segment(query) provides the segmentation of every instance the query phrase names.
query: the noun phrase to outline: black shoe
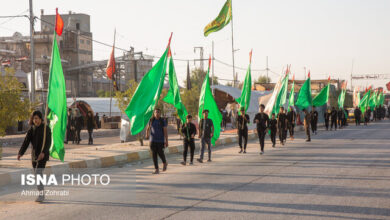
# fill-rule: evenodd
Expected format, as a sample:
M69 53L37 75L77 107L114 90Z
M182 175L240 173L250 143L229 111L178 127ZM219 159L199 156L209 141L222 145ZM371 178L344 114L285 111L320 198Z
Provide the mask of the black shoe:
M242 153L243 152L242 148L238 153Z
M307 140L305 141L307 142L311 142L311 140L309 139Z
M261 150L260 155L263 155L264 153L264 151L262 151Z
M212 162L212 160L210 159L208 159L207 162Z
M275 144L273 144L272 147L275 148Z
M246 154L246 150L244 150L243 153Z
M199 163L203 163L203 160L198 158L197 160Z
M155 169L155 171L151 174L159 174L159 169Z
M40 195L39 195L35 201L35 202L39 202L39 203L43 202L45 198L44 194Z
M189 164L189 165L193 165L193 164L192 160Z
M187 164L185 163L187 162L184 161L180 162L180 163L185 166Z
M167 170L167 167L168 163L167 162L163 164L163 172Z

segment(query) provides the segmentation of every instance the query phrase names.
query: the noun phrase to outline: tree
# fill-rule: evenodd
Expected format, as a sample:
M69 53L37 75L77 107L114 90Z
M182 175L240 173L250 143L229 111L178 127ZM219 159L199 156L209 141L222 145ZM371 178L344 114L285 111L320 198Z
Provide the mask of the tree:
M96 92L99 98L100 97L110 97L110 91L101 90L97 90L97 92Z
M5 136L7 127L14 126L18 121L22 121L28 119L32 110L33 105L30 105L28 98L22 96L22 92L23 84L18 81L14 75L15 71L11 68L6 68L4 73L0 73L0 109L0 136Z
M207 72L202 70L198 68L197 68L193 70L192 70L190 78L191 84L193 88L195 85L199 87L197 88L201 88L202 84L204 80L205 75L206 77ZM219 85L218 78L219 77L214 76L212 79L213 85ZM186 85L186 81L184 81L185 86ZM210 76L210 80L211 82L211 78Z
M193 86L191 90L189 90L185 89L181 95L181 98L183 103L186 108L188 113L194 117L196 117L198 112L199 102L200 89L197 84L196 86Z
M121 112L125 114L125 110L127 107L134 93L137 88L138 84L136 81L132 80L130 80L127 84L128 89L127 90L123 92L119 91L116 91L115 94L114 99L115 97L117 101L116 105L121 111ZM97 92L101 91L103 90L100 90Z
M271 81L271 79L269 77L265 76L259 76L259 77L256 82L257 83L270 83Z

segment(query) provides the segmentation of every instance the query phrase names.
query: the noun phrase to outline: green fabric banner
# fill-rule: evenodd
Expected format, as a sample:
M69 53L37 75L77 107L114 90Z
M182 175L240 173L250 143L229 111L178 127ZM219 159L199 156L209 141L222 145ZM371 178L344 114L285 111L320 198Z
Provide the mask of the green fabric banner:
M345 96L346 92L347 91L343 89L339 95L338 100L338 107L340 108L344 108Z
M295 106L302 110L307 108L312 105L311 87L311 83L310 76L304 83L299 91L297 100L295 104Z
M295 98L295 89L294 91L295 87L294 89L295 85L295 81L293 81L291 88L291 90L289 95L288 110L289 111L290 111L290 107L296 105L294 104Z
M180 93L180 88L178 84L177 78L175 70L172 56L170 56L169 63L169 86L170 86L169 90L167 94L164 98L163 101L164 101L169 104L171 104L176 108L177 112L177 113L183 124L186 122L187 111L181 100Z
M363 113L364 112L366 111L366 110L369 105L370 93L371 95L371 90L368 90L364 95L362 99L360 100L359 107Z
M317 107L320 106L327 104L329 97L329 92L330 84L328 83L320 92L320 93L315 96L313 100L313 106Z
M374 109L377 105L377 91L375 91L373 95L370 97L369 101L369 105L371 110L375 110Z
M159 60L152 68L149 72L145 74L138 86L130 102L125 111L129 119L130 123L130 131L132 135L136 135L144 129L152 115L155 107L156 106L163 88L165 75L166 75L167 55L169 48L167 48L163 55Z
M219 31L220 30L224 28L229 23L232 18L232 5L231 0L227 0L220 12L217 18L215 19L207 25L204 29L204 36L207 37L210 33Z
M51 121L49 126L51 130L52 138L50 152L50 156L56 159L60 159L63 163L65 154L64 145L64 139L66 130L67 122L67 109L66 90L66 86L63 72L59 50L57 43L56 37L56 33L54 33L54 36L52 48L51 62L50 64L49 75L48 94L47 101L50 112L47 117Z
M246 112L250 105L251 91L252 87L251 80L251 65L249 64L246 75L244 83L242 88L242 92L240 97L236 99L236 102L240 105L240 109L242 107L245 107L245 112Z
M214 133L211 141L214 146L217 139L218 139L220 135L222 116L214 99L210 88L209 75L209 71L210 67L209 65L208 71L205 77L204 81L202 85L199 101L199 105L198 116L199 120L203 118L203 113L202 115L203 110L207 110L209 111L208 118L212 120L214 127Z
M284 106L284 105L286 102L288 86L288 80L289 76L287 73L282 82L282 85L276 98L276 100L273 109L271 113L275 113L276 115L279 113L280 109L280 107Z

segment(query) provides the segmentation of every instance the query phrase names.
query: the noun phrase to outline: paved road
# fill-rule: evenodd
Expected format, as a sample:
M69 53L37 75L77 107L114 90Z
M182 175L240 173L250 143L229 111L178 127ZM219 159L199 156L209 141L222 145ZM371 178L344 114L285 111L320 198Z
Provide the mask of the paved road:
M149 159L141 164L128 164L121 168L112 168L100 170L110 175L113 183L106 187L89 188L85 187L70 187L70 197L51 197L43 204L34 203L32 198L14 201L20 192L11 193L12 189L8 188L9 194L0 196L0 219L212 219L390 219L390 121L384 121L365 127L351 126L336 132L321 131L310 143L305 143L303 137L298 136L294 141L290 141L283 147L267 148L265 155L259 156L258 141L249 142L247 155L238 154L238 147L231 145L216 149L213 156L213 162L184 167L178 164L181 159L178 154L168 157L170 163L168 171L157 176L151 175L153 165ZM133 186L136 177L136 192Z

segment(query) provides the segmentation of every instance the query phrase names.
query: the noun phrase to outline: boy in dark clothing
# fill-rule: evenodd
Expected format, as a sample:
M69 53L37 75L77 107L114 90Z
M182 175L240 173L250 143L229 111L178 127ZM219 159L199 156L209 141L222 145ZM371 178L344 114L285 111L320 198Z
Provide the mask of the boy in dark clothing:
M329 129L329 122L331 117L331 113L329 109L324 113L324 119L325 125L327 132Z
M291 140L295 139L294 138L294 130L296 119L297 115L296 117L296 112L294 110L293 106L290 106L290 110L287 114L287 118L288 124L287 124Z
M318 117L318 113L315 108L314 105L311 112L311 127L313 134L317 134L317 129Z
M190 165L192 165L194 156L195 144L194 140L196 133L196 127L192 122L192 117L191 115L187 115L186 119L186 123L182 125L181 132L183 136L183 143L184 147L183 156L183 160L181 163L182 165L186 165L186 163L188 148L190 148Z
M331 131L334 125L335 130L337 130L337 120L338 114L336 109L334 108L336 107L332 107L331 116L331 127L330 129Z
M253 122L256 123L258 136L259 138L261 152L260 153L261 155L264 154L264 142L266 131L269 126L269 118L267 114L265 113L264 112L265 107L262 103L260 106L260 113L258 113L256 114L254 119Z
M32 159L32 165L34 170L36 174L41 176L46 165L46 163L49 159L49 151L51 144L51 131L49 127L44 125L42 114L40 111L35 111L32 115L29 123L31 127L28 131L21 147L18 154L17 159L18 161L22 157L31 143L32 147L31 155ZM42 184L36 186L38 187L39 195L35 202L43 202L44 198L45 198L44 187ZM46 136L43 135L46 133Z
M354 114L356 126L359 126L360 125L361 115L361 111L357 105L354 111Z
M237 126L238 138L240 149L239 153L246 153L246 149L248 137L248 129L247 124L249 121L250 120L249 115L245 114L245 109L246 108L242 107L240 109L240 115L238 115L236 120ZM244 148L242 145L242 139L244 139Z
M285 113L284 112L284 108L282 107L280 107L280 109L279 113L277 117L278 124L279 138L281 144L284 145L286 140L287 122L287 117Z
M272 147L275 147L276 141L277 123L278 124L277 120L275 118L275 113L272 113L272 120L271 118L269 125L270 123L271 137Z
M164 152L164 147L168 147L168 138L167 125L166 120L165 120L161 117L161 113L160 109L156 109L155 108L153 117L149 121L146 133L146 137L148 140L150 136L149 144L150 142L150 148L152 152L153 159L155 170L152 174L159 174L159 170L157 154L163 162L163 171L167 171L167 163Z
M303 110L304 112L304 127L306 132L307 138L306 142L310 142L311 141L310 134L310 129L311 121L310 123L311 118L311 114L305 109Z
M205 147L206 143L208 147L208 162L211 162L211 140L213 136L214 132L214 130L213 121L207 117L209 112L208 110L203 110L203 116L204 118L200 120L199 127L199 138L201 138L201 141L200 158L196 160L198 160L198 162L203 163L203 160Z
M343 118L344 113L342 109L341 107L337 113L338 115L338 124L339 128L342 128L342 123L344 116Z

